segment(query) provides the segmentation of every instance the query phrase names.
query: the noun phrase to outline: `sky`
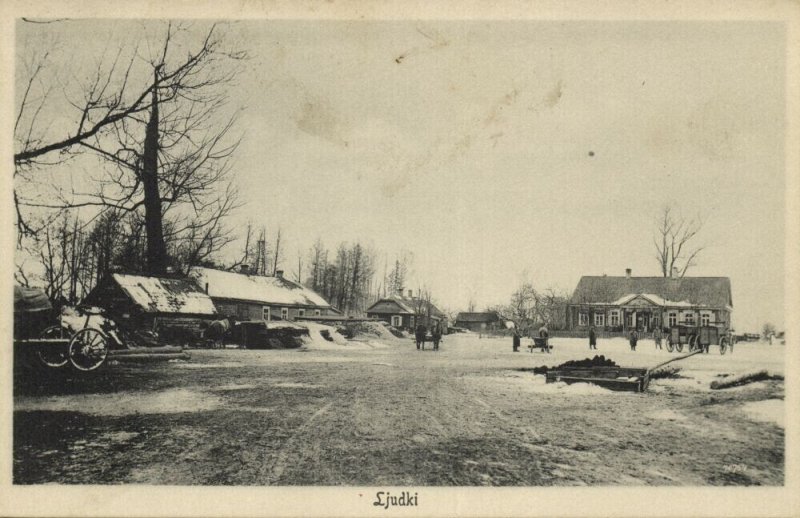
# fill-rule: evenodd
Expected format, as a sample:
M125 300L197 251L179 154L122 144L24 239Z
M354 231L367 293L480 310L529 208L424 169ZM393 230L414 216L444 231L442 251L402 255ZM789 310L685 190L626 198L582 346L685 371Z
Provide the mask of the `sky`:
M250 55L228 91L231 108L241 110L237 127L243 136L233 167L244 205L231 220L231 226L265 225L271 235L280 227L285 247L284 270L294 270L298 251L306 251L319 236L332 249L341 241L358 241L386 253L390 262L403 249L414 254L409 288L427 287L440 306L463 311L471 299L480 308L505 302L523 281L571 293L582 275L623 275L626 268L641 276L660 275L652 239L657 215L665 204L706 222L697 242L707 246L688 275L731 277L736 329L756 332L765 321L784 325L785 35L781 24L766 22L397 21L277 21L237 21L225 25L226 43ZM45 47L69 56L67 67L77 71L118 38L129 43L142 37L143 23L102 21L17 25L17 66ZM188 43L204 34L206 25L198 24L183 35Z

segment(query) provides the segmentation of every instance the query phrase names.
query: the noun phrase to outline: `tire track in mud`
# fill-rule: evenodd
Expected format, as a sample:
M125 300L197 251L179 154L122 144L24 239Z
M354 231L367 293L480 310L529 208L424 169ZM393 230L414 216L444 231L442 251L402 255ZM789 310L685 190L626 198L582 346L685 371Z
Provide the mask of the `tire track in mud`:
M296 443L301 442L313 423L317 419L327 412L333 404L333 402L328 402L313 414L298 428L294 432L287 440L278 452L276 461L270 466L270 470L267 474L267 468L265 467L259 472L258 480L264 480L265 485L276 485L286 469L290 464L290 459L293 453L297 456L305 456L302 452L297 452ZM302 448L304 451L308 448Z

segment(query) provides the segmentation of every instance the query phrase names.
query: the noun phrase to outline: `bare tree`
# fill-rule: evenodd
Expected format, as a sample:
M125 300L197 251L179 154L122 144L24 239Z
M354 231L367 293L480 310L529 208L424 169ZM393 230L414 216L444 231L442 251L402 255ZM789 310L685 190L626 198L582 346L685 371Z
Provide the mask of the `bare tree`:
M319 237L309 251L309 261L311 269L310 273L310 277L307 283L310 288L315 291L321 291L322 282L327 263L327 250Z
M413 256L411 252L403 250L396 256L395 263L386 280L387 291L391 294L401 293L404 291L407 279L413 260Z
M692 266L696 266L696 260L698 256L705 248L703 244L696 244L696 238L703 228L705 222L699 217L688 219L676 213L671 206L664 206L658 216L653 240L656 251L656 258L659 264L663 277L677 276L682 278Z
M152 51L144 66L149 73L143 74L138 49L121 48L110 66L98 65L89 84L83 86L84 102L71 104L76 111L75 128L66 136L51 136L39 121L39 115L48 99L48 95L28 95L38 83L47 59L32 68L19 108L15 129L17 148L15 155L15 176L25 184L32 172L88 152L106 163L99 176L90 177L94 189L89 192L59 192L54 202L40 203L26 199L15 189L18 229L30 235L35 231L25 223L20 207L59 209L82 207L129 212L143 212L147 241L147 269L153 273L162 273L167 267L168 248L183 261L198 261L219 250L228 240L221 221L236 207L236 192L232 187L223 188L230 165L229 159L239 143L228 135L236 120L235 115L219 121L227 100L221 87L233 80L238 69L230 64L244 58L242 53L224 51L216 26L212 25L194 51L173 42L179 33L187 33L187 27L169 23L160 45L146 45ZM56 160L48 162L44 157L57 154ZM166 236L165 221L169 222L170 234Z
M423 286L424 287L418 287L416 297L413 297L411 302L414 313L416 323L419 324L424 322L424 325L430 326L432 314L432 310L431 293L429 289Z
M546 323L551 330L562 329L566 326L566 308L569 297L565 293L560 293L553 288L549 288L543 291L533 290L532 295L534 299L534 312L536 319L540 322Z

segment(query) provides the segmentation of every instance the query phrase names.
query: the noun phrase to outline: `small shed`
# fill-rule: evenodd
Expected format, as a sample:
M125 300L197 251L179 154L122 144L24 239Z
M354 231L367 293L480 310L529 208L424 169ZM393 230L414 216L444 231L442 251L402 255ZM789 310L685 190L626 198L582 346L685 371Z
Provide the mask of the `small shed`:
M476 332L482 332L491 330L506 329L505 323L496 311L489 311L487 312L460 312L455 321L454 326Z
M208 321L218 318L218 313L210 297L202 291L192 279L184 277L180 278L156 277L115 273L105 278L88 294L83 303L104 308L107 312L108 316L122 325L142 329L158 330L160 334L198 337Z

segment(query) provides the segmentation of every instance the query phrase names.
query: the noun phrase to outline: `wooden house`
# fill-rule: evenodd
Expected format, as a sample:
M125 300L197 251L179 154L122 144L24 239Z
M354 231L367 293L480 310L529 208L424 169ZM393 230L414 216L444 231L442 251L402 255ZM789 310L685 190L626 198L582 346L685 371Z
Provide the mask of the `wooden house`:
M85 298L81 303L98 306L106 310L108 316L122 325L142 329L153 329L164 335L200 336L205 322L219 318L215 307L210 297L200 290L194 281L188 278L176 278L156 277L115 273L104 278Z
M337 313L326 300L313 291L284 277L282 271L278 271L275 276L252 275L246 272L234 272L208 268L198 267L192 269L189 274L200 288L210 296L220 314L241 321L261 320L266 321L278 320L291 321L303 316L321 316Z
M733 305L730 278L723 277L633 277L630 270L626 270L626 276L585 276L581 278L567 306L567 330L587 330L592 324L596 329L614 332L626 332L632 328L642 332L650 332L658 327L666 329L676 325L713 325L729 328Z
M476 332L482 332L498 330L505 328L505 323L498 313L493 311L487 312L462 312L457 315L454 326Z
M396 328L413 331L420 322L428 328L439 322L443 328L446 326L445 315L428 300L413 296L413 292L409 289L408 296L397 295L380 299L367 309L367 316L386 322Z

